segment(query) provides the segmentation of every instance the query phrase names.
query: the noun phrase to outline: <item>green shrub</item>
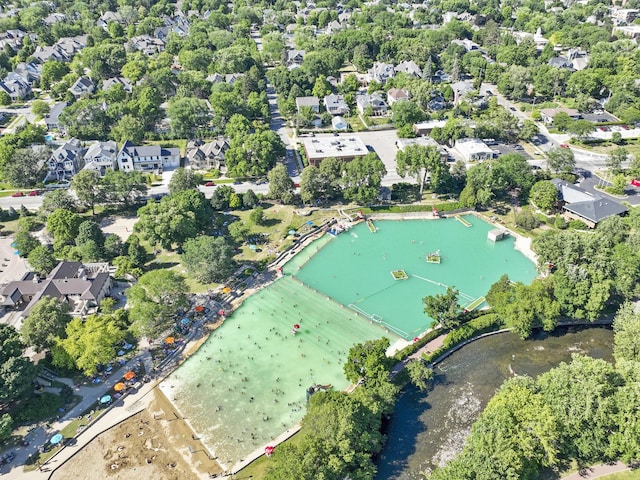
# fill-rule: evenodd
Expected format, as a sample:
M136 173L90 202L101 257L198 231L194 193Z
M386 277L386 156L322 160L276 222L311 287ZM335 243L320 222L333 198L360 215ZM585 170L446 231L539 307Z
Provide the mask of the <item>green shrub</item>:
M574 219L569 221L568 226L571 229L582 230L586 230L588 227L585 223L580 220Z
M46 392L39 395L35 395L24 402L16 412L13 419L18 423L32 423L54 417L60 408L64 407L65 403L63 399L59 396L51 393Z
M397 352L393 357L395 360L400 361L406 358L424 346L428 343L444 333L443 329L434 329L429 332L423 336L420 340L409 345L403 349Z

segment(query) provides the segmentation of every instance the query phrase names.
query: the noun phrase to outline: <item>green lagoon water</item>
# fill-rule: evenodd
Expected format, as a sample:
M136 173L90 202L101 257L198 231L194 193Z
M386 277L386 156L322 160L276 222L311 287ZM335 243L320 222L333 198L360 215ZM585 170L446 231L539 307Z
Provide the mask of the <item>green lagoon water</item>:
M293 275L311 287L333 298L340 303L379 319L405 339L410 339L427 329L431 321L423 312L422 297L446 292L447 286L453 286L460 291L460 303L463 307L487 293L490 286L506 273L514 281L530 282L536 275L536 265L514 248L515 238L509 237L497 243L487 240L487 233L495 227L471 215L462 217L473 225L469 228L455 218L437 220L375 221L377 232L371 233L366 224L362 223L322 246L312 244L309 248L318 251L306 263L292 262L285 267L285 272ZM441 264L426 263L426 255L439 250L441 255ZM394 280L390 271L403 269L410 277L406 280Z
M535 265L513 249L513 238L495 244L485 239L492 226L469 215L470 229L455 219L432 221L375 221L378 231L373 235L363 223L335 238L325 235L295 256L285 267L285 276L251 296L210 337L200 349L159 386L223 465L230 468L256 450L261 450L275 438L301 420L306 409L306 389L314 384L331 385L336 389L344 389L348 384L342 370L349 348L357 343L386 336L394 343L399 338L392 332L397 331L408 339L425 330L430 322L424 313L421 300L424 296L444 292L447 284L455 286L470 300L484 295L491 284L505 272L514 280L530 281L535 276ZM389 332L353 310L379 316L388 324ZM439 249L442 255L442 264L427 264L425 254ZM390 271L403 268L411 278L395 282ZM301 325L297 334L290 333L294 324Z

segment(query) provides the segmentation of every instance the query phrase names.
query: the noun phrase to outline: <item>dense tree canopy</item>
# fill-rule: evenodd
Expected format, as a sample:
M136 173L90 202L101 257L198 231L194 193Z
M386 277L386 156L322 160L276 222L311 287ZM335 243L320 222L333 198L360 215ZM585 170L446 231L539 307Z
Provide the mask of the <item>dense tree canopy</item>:
M233 252L231 248L223 237L200 236L195 238L187 240L184 246L184 253L182 256L182 260L186 268L196 279L202 283L224 282L233 271L234 267L233 256Z

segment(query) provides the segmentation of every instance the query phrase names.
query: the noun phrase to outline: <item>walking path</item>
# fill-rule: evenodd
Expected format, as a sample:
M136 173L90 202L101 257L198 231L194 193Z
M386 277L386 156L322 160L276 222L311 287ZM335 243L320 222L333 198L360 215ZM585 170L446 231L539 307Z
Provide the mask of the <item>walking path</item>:
M617 473L630 470L630 468L625 464L619 461L611 464L602 464L593 466L586 469L581 472L577 472L563 478L562 480L593 480L599 478L604 477L613 473Z

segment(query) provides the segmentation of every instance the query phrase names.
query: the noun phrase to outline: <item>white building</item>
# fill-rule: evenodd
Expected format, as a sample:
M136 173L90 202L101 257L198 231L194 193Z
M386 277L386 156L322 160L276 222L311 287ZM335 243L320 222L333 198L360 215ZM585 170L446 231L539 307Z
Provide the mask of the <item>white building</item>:
M330 136L328 137L314 137L302 139L304 149L310 165L318 167L323 159L331 157L340 159L344 161L350 161L357 157L365 156L369 151L364 143L359 137L353 136Z
M105 142L97 142L91 145L86 152L84 158L85 165L83 169L86 170L95 170L102 178L108 170L114 170L116 165L116 159L118 151L116 141L107 141Z
M466 162L472 162L488 160L492 159L496 157L496 153L480 139L474 138L466 138L464 139L460 139L455 142L455 148L460 154Z
M180 166L180 153L178 148L165 148L158 145L142 146L135 146L130 141L126 141L118 154L117 159L119 169L125 172L136 170L140 171L161 173L166 168L176 168Z

